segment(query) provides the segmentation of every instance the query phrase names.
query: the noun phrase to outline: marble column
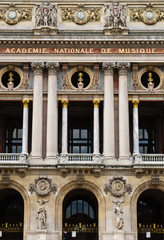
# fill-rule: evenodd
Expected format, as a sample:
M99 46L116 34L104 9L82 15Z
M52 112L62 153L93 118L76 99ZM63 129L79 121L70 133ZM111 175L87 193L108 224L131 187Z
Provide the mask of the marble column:
M129 154L130 156L129 149L129 111L128 92L128 71L130 66L129 63L120 63L118 64L119 70L119 159L122 160L128 160L127 163L129 162Z
M28 114L29 110L28 112L29 108L28 109L29 104L29 100L25 99L23 101L22 99L23 105L23 127L22 142L22 154L28 154L28 116L29 118Z
M93 153L95 154L99 154L99 105L100 101L98 100L93 100L94 110L94 130L93 128L94 132L93 130L94 134L94 144L93 151L94 149Z
M62 154L67 154L68 152L68 100L64 100L60 101L62 102Z
M133 105L133 154L139 154L139 131L138 116L138 108L139 100L134 100L132 101Z
M33 82L33 110L32 129L32 159L41 160L42 158L42 138L43 118L43 71L44 63L42 62L33 62L31 65L32 68L34 73ZM34 163L35 164L37 161Z
M57 78L59 63L48 62L47 61L46 66L48 69L48 96L47 115L47 147L46 160L51 159L55 161L52 163L57 163L56 160L57 162L56 158L58 150L57 151L58 143L58 119L57 100Z
M114 101L113 82L113 74L115 63L111 62L104 62L102 66L104 70L104 156L105 158L104 163L108 165L109 164L111 164L111 161L114 160L115 162L115 144L114 125Z

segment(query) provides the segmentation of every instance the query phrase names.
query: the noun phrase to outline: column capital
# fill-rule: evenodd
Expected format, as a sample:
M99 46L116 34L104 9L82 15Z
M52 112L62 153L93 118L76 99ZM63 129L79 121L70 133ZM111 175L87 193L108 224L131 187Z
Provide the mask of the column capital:
M93 102L94 108L98 108L99 106L100 100L93 100Z
M133 108L138 108L139 100L132 100Z
M59 62L46 62L46 66L48 70L49 73L52 74L56 74L59 69Z
M24 107L28 108L29 102L29 100L27 99L23 99L22 102Z
M103 62L102 67L106 74L113 74L113 72L116 66L116 63L114 62Z
M36 74L42 74L44 66L44 62L32 62L31 65L31 67L35 73Z
M68 106L68 100L61 100L61 101L63 108L67 108Z
M130 68L130 63L128 62L118 62L117 65L119 72L119 74L124 75L126 75L128 72Z

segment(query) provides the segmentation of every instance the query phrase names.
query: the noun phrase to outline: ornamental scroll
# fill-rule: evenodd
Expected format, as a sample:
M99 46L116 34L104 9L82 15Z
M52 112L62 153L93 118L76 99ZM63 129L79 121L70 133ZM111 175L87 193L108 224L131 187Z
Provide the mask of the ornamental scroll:
M100 8L90 7L91 8L86 7L79 5L81 6L74 8L76 7L62 8L61 10L62 12L61 17L63 22L73 22L77 24L81 25L85 24L89 22L95 22L100 21Z
M2 20L8 24L10 25L14 25L21 21L31 21L32 19L32 9L30 8L17 8L13 6L15 5L10 5L10 7L8 8L0 8L0 20Z
M164 21L164 9L154 8L153 8L152 4L148 4L146 8L138 9L131 9L130 14L130 20L133 22L142 22L148 25L152 25L155 24L160 21Z

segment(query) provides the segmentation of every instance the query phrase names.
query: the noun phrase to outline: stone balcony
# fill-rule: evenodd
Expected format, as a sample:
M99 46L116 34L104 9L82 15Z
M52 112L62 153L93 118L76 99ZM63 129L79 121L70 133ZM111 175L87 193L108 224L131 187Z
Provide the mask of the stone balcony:
M3 166L8 167L6 166L11 166L11 164L14 168L14 166L27 167L28 165L28 155L24 154L14 153L0 153L0 164L1 168Z
M135 154L133 157L133 165L135 169L135 167L139 168L137 167L143 168L147 168L149 165L149 168L157 167L160 168L164 168L164 154Z

